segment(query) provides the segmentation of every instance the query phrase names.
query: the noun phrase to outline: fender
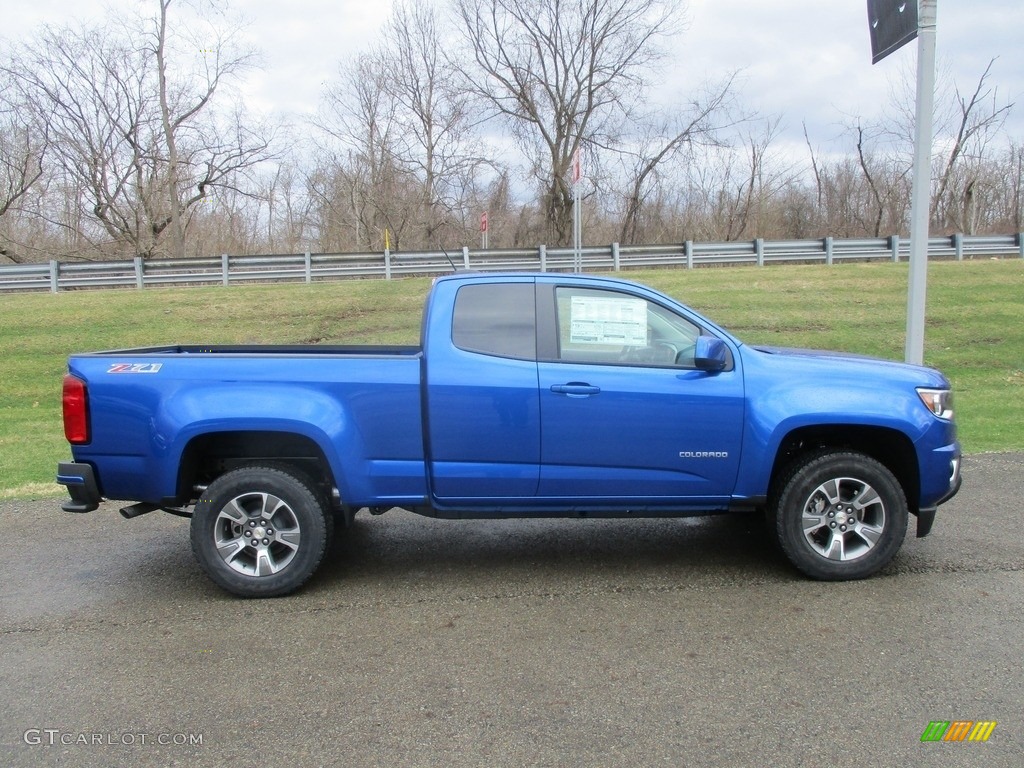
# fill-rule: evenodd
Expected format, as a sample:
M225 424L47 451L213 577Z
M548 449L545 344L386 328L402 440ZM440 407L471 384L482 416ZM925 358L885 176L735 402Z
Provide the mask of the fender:
M842 427L877 428L899 432L913 445L935 442L935 448L947 444L946 426L923 407L915 387L921 385L923 369L896 363L888 363L885 397L880 397L875 378L880 361L838 357L819 357L807 354L770 354L745 345L742 349L749 382L756 382L757 386L748 386L748 416L745 427L744 450L736 493L740 497L757 495L769 488L778 453L787 436L803 428L824 426L835 429L839 439ZM941 375L933 371L934 387L949 385Z
M160 474L160 489L176 489L178 471L186 446L197 437L213 433L270 431L294 434L307 438L319 447L326 459L343 502L352 505L422 503L425 494L423 464L416 430L405 451L380 450L380 444L389 440L397 444L403 440L388 423L392 417L406 425L419 423L419 412L402 414L401 398L388 399L388 416L380 415L367 397L338 397L336 393L314 385L262 382L258 384L234 383L227 399L223 384L193 386L164 399L154 421L153 471ZM382 500L381 484L391 490L391 495ZM410 406L418 407L418 401L411 401ZM392 457L382 461L379 456Z
M339 455L336 446L343 445L355 452L359 447L358 441L345 438L351 431L351 421L343 404L316 388L293 384L264 383L257 384L235 383L230 387L230 396L222 383L206 385L200 384L182 389L162 400L153 420L152 445L152 472L159 478L158 487L164 496L173 496L176 490L178 471L185 448L195 438L211 433L257 431L287 432L308 438L317 445L326 457L339 488L343 494L348 490L343 469L349 461L358 461L358 457Z

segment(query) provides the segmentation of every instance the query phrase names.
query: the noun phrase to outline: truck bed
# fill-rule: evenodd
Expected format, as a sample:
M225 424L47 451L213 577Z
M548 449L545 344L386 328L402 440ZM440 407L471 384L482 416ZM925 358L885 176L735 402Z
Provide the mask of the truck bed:
M426 494L420 393L422 350L416 346L294 345L171 345L71 355L68 372L88 385L92 428L91 441L77 448L77 459L104 468L98 476L101 493L108 498L137 500L153 503L186 502L190 489L179 470L216 433L220 442L247 441L258 456L278 445L274 434L297 435L311 447L306 455L318 455L311 446L321 446L322 457L340 478L343 466L349 470L339 484L346 500L356 504L380 501L421 503Z
M391 356L408 357L422 354L422 347L415 345L330 345L308 344L252 344L230 345L199 345L179 344L103 351L88 353L79 353L74 357L150 356L212 354L221 355L266 355L279 356L284 355L321 356L355 356L372 357Z

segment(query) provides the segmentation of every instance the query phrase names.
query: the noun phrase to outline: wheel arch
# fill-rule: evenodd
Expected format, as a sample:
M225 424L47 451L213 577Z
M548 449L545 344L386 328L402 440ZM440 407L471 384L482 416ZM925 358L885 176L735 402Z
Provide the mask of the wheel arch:
M842 424L825 424L797 428L786 435L781 442L772 467L770 485L773 492L792 464L808 454L829 450L859 452L876 460L893 473L903 490L909 510L916 514L919 507L920 491L920 474L916 451L913 443L907 435L895 429L885 427Z
M241 467L268 465L288 468L309 479L333 505L340 503L339 482L324 451L318 443L310 437L296 432L268 430L224 430L204 433L191 438L182 451L177 478L177 493L181 500L195 497L197 488L203 488L225 473Z

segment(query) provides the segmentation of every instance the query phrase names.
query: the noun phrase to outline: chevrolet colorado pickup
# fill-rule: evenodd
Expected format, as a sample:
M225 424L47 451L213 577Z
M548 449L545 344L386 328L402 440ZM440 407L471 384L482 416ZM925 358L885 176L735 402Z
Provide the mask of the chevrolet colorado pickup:
M73 460L59 464L57 480L70 492L64 510L90 513L105 499L135 502L120 510L128 518L161 509L191 518L191 545L201 567L216 584L239 597L267 597L291 593L310 579L328 549L335 523L346 525L363 508L378 513L397 507L440 518L687 516L731 512L764 513L783 553L803 574L825 581L868 577L890 562L905 538L910 513L916 516L918 537L929 533L938 506L960 488L960 458L948 379L934 369L850 355L750 346L672 298L631 282L601 277L548 274L459 274L437 279L426 303L420 346L172 346L72 355L63 386L63 418Z

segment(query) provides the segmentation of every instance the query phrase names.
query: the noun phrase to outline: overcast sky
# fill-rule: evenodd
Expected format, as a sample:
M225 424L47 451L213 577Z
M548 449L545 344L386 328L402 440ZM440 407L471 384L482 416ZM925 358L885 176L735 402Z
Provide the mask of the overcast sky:
M740 102L764 115L780 115L783 138L802 144L802 123L806 121L814 143L827 144L856 116L871 120L885 114L890 81L912 75L916 43L912 43L877 65L871 65L866 0L689 0L687 29L674 41L674 57L664 76L663 98L684 97L688 91L731 70L742 70L739 86ZM250 20L249 35L265 55L265 70L252 75L246 87L251 105L287 114L314 112L324 83L335 76L340 62L379 38L378 30L391 5L387 0L229 0L231 6ZM990 59L998 56L991 78L1002 102L1017 102L1008 130L1019 142L1024 136L1024 0L938 0L937 50L941 68L951 72L962 90L971 90ZM5 7L0 33L10 39L22 39L41 23L57 24L101 18L105 9L152 8L153 0L10 0Z

